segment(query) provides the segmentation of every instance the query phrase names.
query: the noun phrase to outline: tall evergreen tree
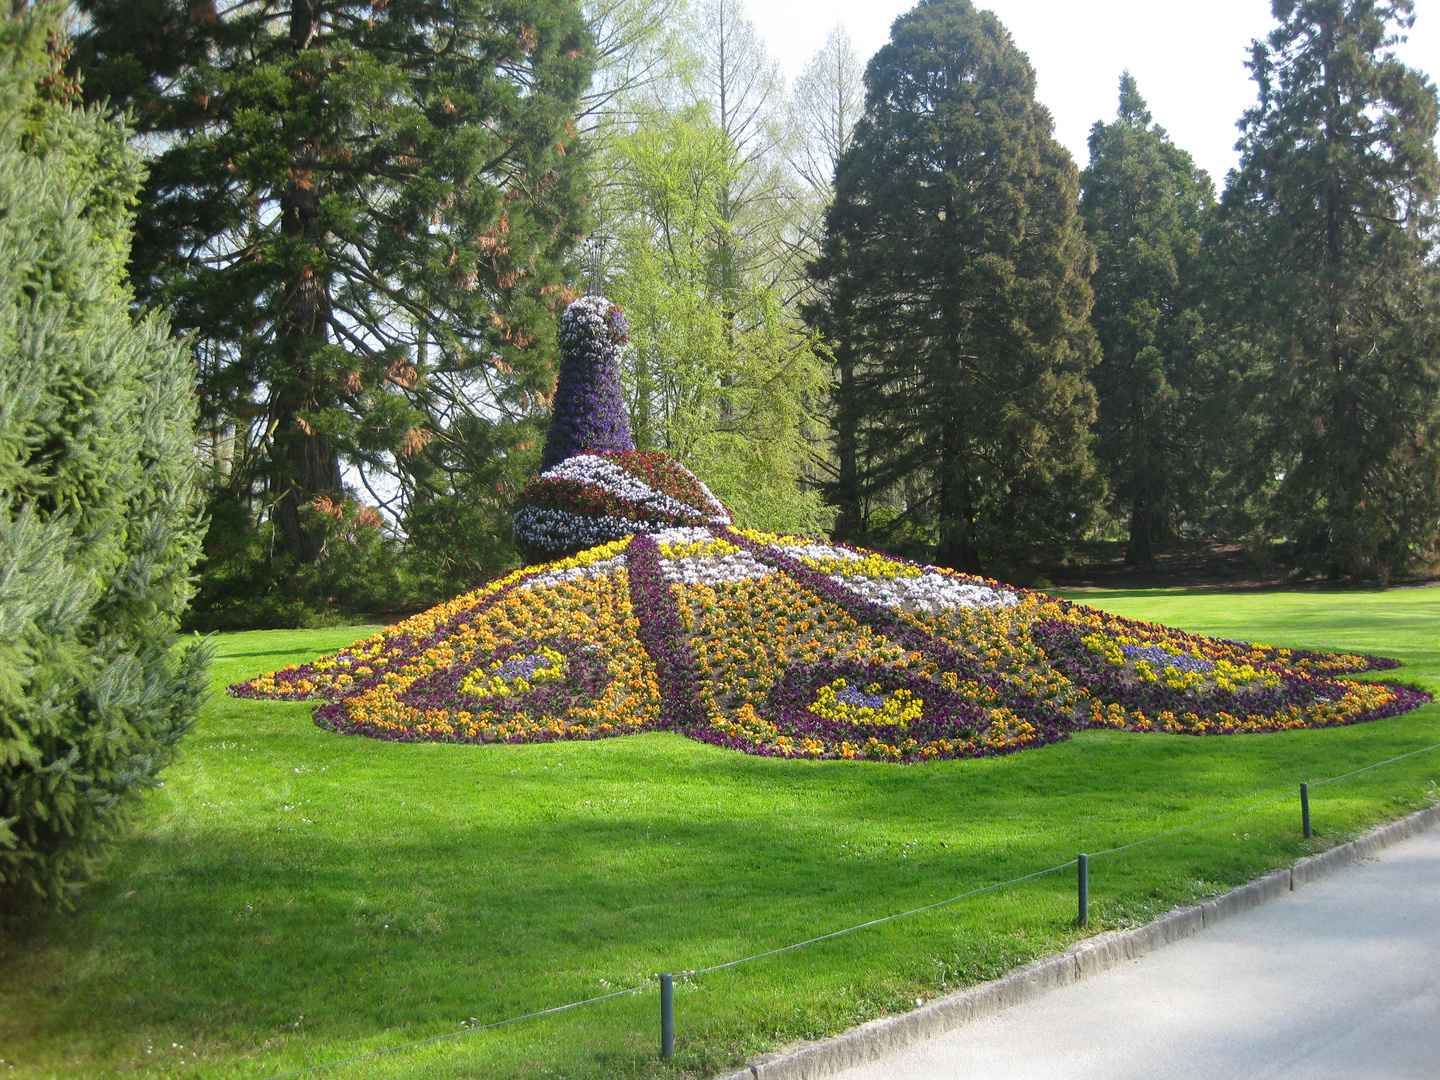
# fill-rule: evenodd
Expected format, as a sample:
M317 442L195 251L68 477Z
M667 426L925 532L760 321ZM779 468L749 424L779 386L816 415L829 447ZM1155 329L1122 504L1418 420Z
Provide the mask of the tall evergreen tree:
M1034 72L997 19L964 0L925 0L894 23L891 39L866 68L866 110L837 168L823 251L813 272L823 296L810 315L834 339L837 354L854 365L852 385L840 388L840 405L855 416L856 476L843 476L834 497L843 518L870 497L905 492L904 519L928 518L938 531L937 559L944 565L977 572L983 560L1037 541L1063 542L1088 521L1102 489L1087 448L1094 393L1085 376L1099 356L1088 318L1090 256L1077 215L1078 177L1073 161L1053 137L1051 118L1034 99Z
M277 528L280 549L301 564L319 558L322 537L307 522L306 507L340 497L342 457L401 483L404 514L428 498L452 496L478 470L489 488L505 486L496 461L529 463L555 374L554 317L563 299L566 252L584 226L585 175L573 122L593 61L590 34L573 0L248 0L80 0L91 24L76 46L88 97L131 109L155 159L141 200L131 267L139 298L171 309L177 329L192 333L202 368L203 422L225 449L216 478L236 501L258 500Z
M1156 126L1131 74L1122 74L1117 118L1109 124L1096 122L1089 137L1090 164L1082 176L1081 212L1096 255L1093 322L1104 358L1093 375L1099 401L1095 450L1107 467L1111 494L1129 520L1128 563L1148 563L1157 545L1174 536L1184 506L1195 506L1204 482L1205 408L1213 389L1201 361L1197 286L1202 234L1214 195L1209 178Z
M1383 575L1401 570L1436 544L1440 523L1440 340L1433 262L1439 165L1434 147L1438 103L1433 83L1395 58L1392 46L1413 21L1412 0L1274 0L1279 27L1252 47L1251 65L1260 100L1242 118L1241 161L1223 196L1229 263L1243 345L1250 355L1241 394L1257 428L1248 478L1254 490L1272 490L1271 527L1296 541L1302 567L1315 572Z
M200 535L193 460L194 363L157 316L134 321L122 274L130 206L143 173L123 127L68 102L74 88L51 66L63 50L57 4L26 12L0 14L0 312L0 904L38 895L60 903L126 817L140 791L154 784L192 723L208 685L206 648L173 649L176 622L188 599Z

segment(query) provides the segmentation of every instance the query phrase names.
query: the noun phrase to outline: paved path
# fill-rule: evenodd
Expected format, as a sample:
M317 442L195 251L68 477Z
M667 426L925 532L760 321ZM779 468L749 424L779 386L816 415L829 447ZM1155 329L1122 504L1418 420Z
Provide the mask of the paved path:
M1437 1080L1440 1076L1440 829L1434 829L1211 929L1109 971L906 1050L888 1059L839 1074L843 1080L1206 1080Z

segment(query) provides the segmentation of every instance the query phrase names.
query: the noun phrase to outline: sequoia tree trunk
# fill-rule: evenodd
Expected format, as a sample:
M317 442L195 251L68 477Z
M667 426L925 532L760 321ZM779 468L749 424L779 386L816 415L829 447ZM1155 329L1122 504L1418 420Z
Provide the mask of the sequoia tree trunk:
M338 456L331 441L304 419L303 413L332 405L333 391L323 371L322 353L330 338L331 301L329 276L325 269L319 216L323 191L323 148L311 139L296 144L292 150L289 184L280 198L280 229L301 250L310 249L314 258L303 260L284 285L283 305L277 321L275 343L290 374L272 387L272 418L275 424L271 453L270 489L275 497L273 514L283 552L302 562L314 562L323 554L320 542L302 518L301 507L315 501L316 497L337 495L342 488ZM297 55L309 49L320 29L320 7L311 0L292 0L289 39ZM304 88L306 74L298 63L292 77Z
M970 482L965 442L960 423L952 421L944 427L941 442L941 468L939 478L938 542L935 559L938 565L969 574L981 575L983 570L974 528L975 511Z
M863 527L859 467L857 422L858 404L856 399L854 361L844 358L837 361L836 407L834 416L835 448L837 463L836 481L831 500L837 511L833 532L835 539L842 541L853 541L861 538Z

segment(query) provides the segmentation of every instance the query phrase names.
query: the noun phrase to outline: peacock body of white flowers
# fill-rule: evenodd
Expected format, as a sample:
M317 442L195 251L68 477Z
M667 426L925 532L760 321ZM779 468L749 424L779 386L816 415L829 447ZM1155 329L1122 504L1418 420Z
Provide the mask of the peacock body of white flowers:
M581 550L625 537L637 532L637 522L613 516L594 516L577 514L553 508L522 506L513 515L513 532L518 541L553 550Z
M694 519L700 511L674 498L656 490L615 462L596 455L581 453L566 459L542 474L542 478L571 480L589 484L630 503L667 516ZM703 520L716 525L729 524L731 520L723 505L698 478L696 483L703 495L708 513Z

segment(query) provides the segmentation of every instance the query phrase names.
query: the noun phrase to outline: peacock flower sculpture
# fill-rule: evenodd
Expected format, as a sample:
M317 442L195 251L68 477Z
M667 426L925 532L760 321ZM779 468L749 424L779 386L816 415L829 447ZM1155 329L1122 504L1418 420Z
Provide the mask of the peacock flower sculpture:
M601 296L585 296L568 306L560 321L562 359L541 472L519 495L512 524L515 543L532 563L563 557L608 541L674 526L729 525L732 517L705 485L680 463L660 453L635 450L621 391L619 363L628 339L628 322L620 309Z
M569 305L561 320L562 361L541 473L521 492L513 521L516 543L536 562L344 649L231 687L234 696L318 700L314 720L326 730L392 740L491 743L597 739L660 729L724 747L767 756L907 762L1006 753L1057 741L1086 728L1215 735L1341 725L1395 716L1430 700L1430 695L1405 686L1344 680L1345 674L1394 668L1396 661L1364 655L1318 653L1203 637L845 544L743 529L698 478L666 455L635 451L620 391L619 360L629 334L624 314L602 297L586 296Z

